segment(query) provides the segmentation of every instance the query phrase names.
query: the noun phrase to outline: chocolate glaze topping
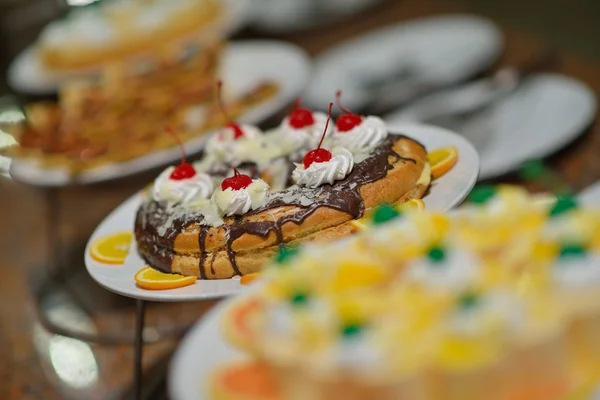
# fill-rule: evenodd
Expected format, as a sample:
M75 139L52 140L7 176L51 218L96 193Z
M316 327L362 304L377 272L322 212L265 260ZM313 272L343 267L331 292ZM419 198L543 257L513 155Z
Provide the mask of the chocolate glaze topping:
M267 237L272 230L276 233L278 243L283 244L282 226L289 221L300 224L318 208L327 207L347 213L353 218L360 218L364 212L364 202L360 194L360 187L383 178L398 160L415 163L415 160L401 157L392 148L395 142L403 136L393 135L385 140L364 160L356 164L351 172L345 179L337 181L332 185L327 184L317 188L299 187L294 185L282 191L269 193L267 204L244 215L227 218L224 225L227 232L226 252L236 274L241 275L236 263L236 254L232 249L233 242L244 234L248 234ZM175 207L167 209L165 205L154 201L146 201L138 211L135 224L135 233L139 248L143 256L149 264L165 272L169 272L174 254L172 250L175 238L189 226L201 223L198 239L200 253L199 269L201 279L208 279L206 268L208 254L206 250L206 236L212 226L202 225L204 218L200 212L179 209ZM298 207L300 211L275 221L247 221L246 217L273 208L290 205ZM213 253L210 263L210 274L215 275L213 264L217 253Z

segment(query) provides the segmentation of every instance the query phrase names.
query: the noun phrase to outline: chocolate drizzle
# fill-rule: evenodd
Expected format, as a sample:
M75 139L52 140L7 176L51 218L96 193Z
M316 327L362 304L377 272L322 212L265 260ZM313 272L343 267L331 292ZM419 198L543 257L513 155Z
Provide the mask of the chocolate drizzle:
M268 200L265 205L242 216L236 216L227 220L223 226L226 230L226 254L236 274L242 275L236 263L236 253L232 248L234 242L245 234L255 235L265 238L273 231L279 244L285 243L282 226L289 222L300 224L320 207L328 207L348 214L353 218L360 218L364 212L364 202L360 194L360 188L364 185L384 178L397 161L417 163L412 159L402 157L393 150L393 145L402 136L394 135L385 140L364 160L356 164L350 174L344 179L336 182L332 185L327 184L316 188L299 187L294 185L282 191L269 193ZM141 207L136 219L136 236L141 252L150 264L164 271L170 271L173 254L171 250L176 236L188 226L194 224L202 224L204 218L200 213L180 210L175 207L171 210L166 210L164 206L150 200ZM247 217L281 206L296 206L299 210L290 215L283 216L277 220L261 221L250 221ZM199 269L202 280L207 278L205 263L208 255L206 251L206 236L211 226L201 225L198 236L200 254ZM214 265L216 251L210 261L211 274L215 276ZM148 237L154 238L148 243Z

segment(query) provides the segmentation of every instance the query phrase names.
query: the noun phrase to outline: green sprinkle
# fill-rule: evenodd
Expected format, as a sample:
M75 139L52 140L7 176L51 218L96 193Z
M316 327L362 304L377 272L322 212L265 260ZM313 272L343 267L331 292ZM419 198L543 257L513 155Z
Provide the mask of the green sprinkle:
M586 250L583 246L575 244L569 244L561 246L559 254L559 258L578 257L582 256L586 254Z
M490 185L482 185L475 187L468 197L468 198L472 203L480 205L485 204L489 200L495 196L496 192L495 187Z
M301 306L306 304L308 300L308 297L306 293L299 292L292 296L290 300L293 305Z
M298 253L298 251L297 247L284 246L280 246L278 253L276 257L276 262L280 264L284 264L292 258Z
M372 217L372 221L375 225L380 224L390 221L399 217L401 213L392 206L388 204L382 204L374 210Z
M530 160L524 163L519 173L522 178L528 181L533 181L541 179L548 175L549 171L541 160L536 159L534 160Z
M342 331L342 335L345 337L353 337L361 333L362 329L362 326L357 324L351 324L343 326Z
M477 294L473 292L466 292L460 296L458 300L460 308L466 310L466 309L470 309L474 307L478 304L479 300L479 298Z
M562 195L558 196L556 202L550 211L549 216L554 217L563 214L569 211L577 208L578 206L577 202L573 196L566 194L568 195Z
M434 246L428 251L427 255L430 261L434 262L435 263L439 263L443 262L446 258L446 254L444 249L442 247Z

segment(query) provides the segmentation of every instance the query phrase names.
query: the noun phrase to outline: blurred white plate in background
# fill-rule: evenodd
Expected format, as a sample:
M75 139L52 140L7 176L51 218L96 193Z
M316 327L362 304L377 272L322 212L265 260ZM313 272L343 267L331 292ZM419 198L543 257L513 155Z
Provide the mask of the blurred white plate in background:
M347 16L354 15L382 1L383 0L253 0L252 25L259 30L274 33L287 33L310 28L330 22Z
M236 96L256 85L267 80L275 82L279 90L274 97L254 106L242 115L238 121L255 124L271 116L293 101L305 86L309 79L311 67L311 61L306 52L296 46L279 41L257 40L251 41L230 42L224 50L220 67L219 75L225 83L224 87L228 95ZM84 171L72 179L66 170L58 168L52 169L40 165L29 159L13 159L10 172L13 179L38 186L63 186L71 184L87 184L114 179L130 175L163 165L179 159L181 155L179 148L175 146L171 148L159 150L129 161L104 165L97 168ZM199 152L210 132L184 142L189 155Z
M36 55L34 42L16 57L9 66L7 74L7 81L10 87L19 92L30 94L37 94L42 95L55 93L59 86L60 82L69 79L97 75L97 68L93 68L81 70L74 70L62 73L55 73L45 68L38 59ZM227 5L227 11L218 23L220 27L222 36L227 37L244 26L248 21L252 14L252 0L223 0ZM204 29L201 32L205 29L211 31L215 29L212 24Z
M475 145L479 153L481 162L480 179L489 179L516 170L526 161L533 158L545 157L562 148L579 136L592 121L596 113L596 99L594 93L584 84L572 78L554 74L540 74L531 77L512 93L485 110L485 117L476 123L480 130L469 129L467 136ZM404 122L407 115L411 115L411 108L417 109L420 102L427 102L426 98L385 117L387 123ZM460 128L455 128L460 133Z
M389 75L406 67L418 74L418 80L435 85L440 84L454 83L468 78L490 66L496 60L502 49L503 41L501 31L490 21L480 17L465 15L445 15L403 22L370 32L342 43L326 51L317 57L315 65L315 76L303 99L312 106L324 108L327 103L333 100L336 90L341 89L345 106L351 109L364 107L369 101L369 92L361 87L362 78L368 79L375 76Z

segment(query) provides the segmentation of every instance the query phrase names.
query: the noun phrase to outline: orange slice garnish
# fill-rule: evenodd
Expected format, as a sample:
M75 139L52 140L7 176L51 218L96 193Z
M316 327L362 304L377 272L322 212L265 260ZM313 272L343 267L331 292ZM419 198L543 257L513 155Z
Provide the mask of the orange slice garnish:
M212 385L212 398L216 400L280 400L281 396L278 390L276 382L269 368L262 364L255 362L242 362L228 365L218 371L211 381Z
M458 159L458 151L456 147L452 146L448 146L446 147L440 148L428 153L427 158L431 168L432 179L436 179L442 176L452 169L452 168L456 163Z
M263 305L258 299L251 297L236 302L228 311L224 316L222 328L224 336L229 343L243 350L251 352L257 337L257 329L261 319Z
M256 273L252 273L241 276L241 277L240 281L242 285L247 285L251 283L261 276L259 272L254 272Z
M93 259L100 262L110 264L122 264L127 256L132 238L132 232L120 232L98 239L91 244L90 253Z
M138 286L144 289L151 290L161 290L172 289L187 286L193 284L198 278L194 276L185 276L177 274L170 274L161 272L151 267L148 266L138 271L135 275L134 278Z

